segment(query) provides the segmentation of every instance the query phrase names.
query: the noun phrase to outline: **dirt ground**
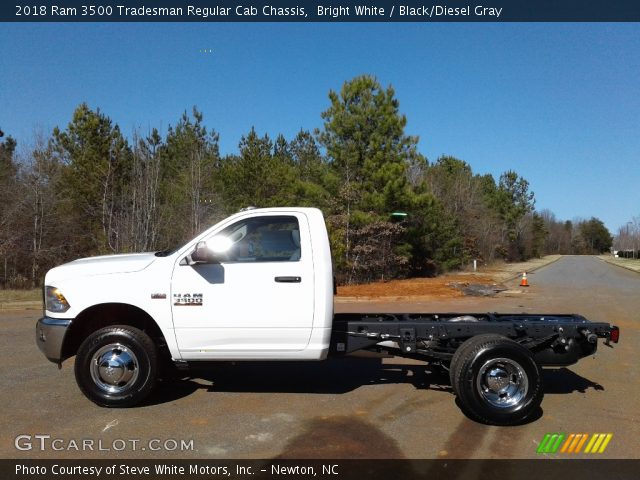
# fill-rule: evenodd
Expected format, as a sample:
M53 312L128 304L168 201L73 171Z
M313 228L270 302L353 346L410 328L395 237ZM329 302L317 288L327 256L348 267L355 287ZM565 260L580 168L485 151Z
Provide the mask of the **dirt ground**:
M403 280L394 280L386 282L380 282L358 285L338 286L338 297L395 297L418 296L428 296L440 298L456 298L464 295L461 290L457 289L456 285L469 282L471 279L467 276L455 274L431 278L419 278ZM491 277L482 275L473 276L473 283L490 284L496 283Z
M358 285L338 286L337 296L341 299L395 297L419 297L442 298L456 298L464 296L462 289L471 284L502 287L502 283L514 278L524 272L530 272L556 261L560 256L552 255L526 262L516 263L496 263L486 267L481 267L478 272L456 272L432 278L418 278L402 280L395 280Z

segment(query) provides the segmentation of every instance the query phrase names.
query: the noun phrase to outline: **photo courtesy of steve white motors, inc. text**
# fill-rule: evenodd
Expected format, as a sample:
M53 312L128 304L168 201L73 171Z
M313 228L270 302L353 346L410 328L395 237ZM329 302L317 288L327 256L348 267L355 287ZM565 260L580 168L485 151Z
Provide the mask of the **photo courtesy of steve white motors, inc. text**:
M243 462L242 464L235 464L231 462L223 462L225 464L188 462L177 464L173 462L157 462L142 465L123 463L79 465L72 462L63 464L55 462L49 465L35 465L15 464L15 476L42 476L46 475L59 476L67 476L110 477L122 475L135 476L167 476L171 477L184 475L197 476L248 476L257 475L311 477L322 476L339 476L341 472L340 464L331 462L325 463L315 462L311 465L287 462L283 464L277 463L266 465L258 463Z

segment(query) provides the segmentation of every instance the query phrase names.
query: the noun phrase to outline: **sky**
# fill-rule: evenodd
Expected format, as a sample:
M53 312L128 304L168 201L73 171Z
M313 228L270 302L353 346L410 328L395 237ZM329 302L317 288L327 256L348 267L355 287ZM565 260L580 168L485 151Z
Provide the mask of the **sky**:
M162 133L195 105L204 115L204 124L220 133L221 153L236 153L239 139L253 127L273 138L280 133L290 140L301 129L322 128L321 112L329 106L328 91L339 90L344 82L360 74L373 74L383 86L392 85L407 121L406 134L419 136L418 150L432 162L445 153L467 161L475 173L499 175L513 169L530 182L538 210L549 209L561 220L599 217L613 234L640 212L640 24L554 23L527 24L415 23L215 24L144 23L132 24L13 24L0 26L0 128L24 147L32 144L36 131L48 136L54 127L66 128L77 105L84 102L108 115L128 136L137 129L144 134L156 126Z

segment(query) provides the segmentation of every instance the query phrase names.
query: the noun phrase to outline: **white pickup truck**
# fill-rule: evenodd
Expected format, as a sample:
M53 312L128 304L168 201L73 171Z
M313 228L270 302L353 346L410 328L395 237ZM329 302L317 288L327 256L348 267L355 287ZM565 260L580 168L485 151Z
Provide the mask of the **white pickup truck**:
M330 356L342 356L361 349L423 360L449 371L452 386L466 415L480 422L502 425L520 423L537 411L543 397L541 366L567 366L596 351L598 337L617 343L620 329L607 323L591 322L578 315L397 313L393 314L333 314L334 285L329 241L322 212L312 208L246 209L220 222L181 247L171 251L83 258L51 269L45 277L44 291L45 313L36 326L36 343L48 359L58 364L75 355L75 376L80 389L90 400L104 407L134 406L148 396L168 365L187 369L191 364L215 361L323 360Z

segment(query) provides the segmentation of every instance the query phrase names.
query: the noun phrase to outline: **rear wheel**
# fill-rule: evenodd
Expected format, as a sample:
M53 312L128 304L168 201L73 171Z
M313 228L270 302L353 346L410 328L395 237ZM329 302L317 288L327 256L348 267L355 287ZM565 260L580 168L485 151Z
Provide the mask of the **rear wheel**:
M451 370L452 386L462 409L469 417L483 423L499 425L511 425L521 423L529 418L538 411L543 397L542 379L540 369L529 350L504 336L489 334L470 338L458 350L452 359Z
M150 394L155 384L158 370L157 351L155 344L145 332L130 326L111 326L99 330L87 337L78 350L75 361L75 373L77 384L86 397L98 405L109 407L125 407L134 405L140 402Z

